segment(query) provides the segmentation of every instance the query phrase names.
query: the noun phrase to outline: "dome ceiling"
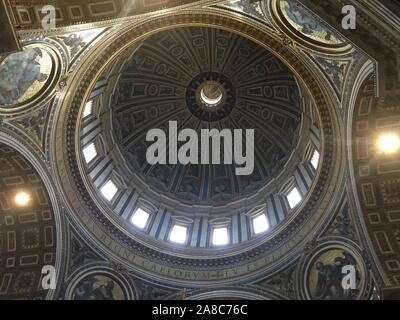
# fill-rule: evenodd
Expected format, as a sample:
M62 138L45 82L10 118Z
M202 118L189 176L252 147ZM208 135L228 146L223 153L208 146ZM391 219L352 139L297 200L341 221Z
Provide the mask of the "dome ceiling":
M213 232L218 229L225 244L232 244L233 250L242 250L238 244L258 239L257 234L274 229L283 222L310 190L318 167L318 158L311 164L311 157L319 149L319 128L314 116L315 105L288 67L273 54L255 42L234 33L208 27L179 27L154 34L126 48L107 65L93 84L83 106L80 116L80 145L83 177L91 196L109 221L120 225L130 236L155 246L172 248L166 240L181 244L182 251L197 249L198 256L207 255L206 249L219 245ZM187 155L188 162L181 161L181 152L185 147L193 157ZM157 142L161 148L149 153ZM245 165L240 165L239 153L245 160ZM184 139L180 138L183 131L190 132ZM170 238L181 231L180 239ZM210 139L210 131L214 131L215 136ZM209 145L203 148L205 139ZM214 159L219 154L219 162Z
M319 195L328 196L326 182L331 173L329 159L334 159L329 142L332 137L330 111L315 76L307 69L308 65L276 38L227 16L198 14L179 14L134 28L129 27L120 34L112 33L84 60L82 70L71 78L59 116L56 129L67 151L63 153L61 143L57 143L54 154L60 171L68 173L60 177L63 187L70 197L71 206L80 214L75 221L82 229L91 228L87 234L95 241L100 240L105 251L116 251L117 260L140 273L155 274L169 281L156 264L162 260L170 266L179 265L186 270L170 273L174 279L190 278L191 282L208 283L214 275L200 280L195 272L209 268L226 268L238 264L243 269L215 276L221 283L230 278L240 278L251 271L243 266L251 260L260 273L265 266L283 262L288 251L299 243L314 227L328 202L321 203ZM255 165L253 174L241 176L234 173L236 166L222 165L149 165L144 157L150 144L146 143L146 136L150 130L158 128L167 133L171 121L178 123L178 131L189 128L196 131L203 128L229 129L255 129ZM229 25L232 32L220 31L220 25ZM327 129L328 133L323 150L319 147ZM312 215L312 224L304 223ZM295 240L288 236L297 231ZM196 27L190 22L196 17ZM320 118L320 110L326 112Z
M293 75L281 61L261 46L234 33L206 27L188 27L160 32L144 40L124 63L115 86L114 97L105 112L111 111L104 128L111 128L115 146L120 150L118 162L123 169L123 175L137 185L145 184L156 193L188 204L220 205L240 199L257 191L281 173L298 142L302 112L300 102L300 92ZM254 170L252 174L239 176L235 174L235 164L209 165L205 164L173 165L164 164L150 165L146 160L146 150L152 142L146 142L146 133L152 128L160 128L168 132L168 121L177 121L178 130L190 127L198 132L202 129L255 129Z

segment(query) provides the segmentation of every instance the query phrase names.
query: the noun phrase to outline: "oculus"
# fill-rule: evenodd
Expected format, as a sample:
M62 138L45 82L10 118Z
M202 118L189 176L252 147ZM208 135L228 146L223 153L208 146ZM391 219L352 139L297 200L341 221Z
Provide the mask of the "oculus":
M195 76L189 84L186 91L186 103L187 107L194 116L203 121L209 122L213 122L221 120L229 116L236 104L237 93L235 88L229 78L221 73L217 72L205 72Z
M200 91L200 96L201 100L206 107L208 107L212 108L218 106L221 101L223 97L223 94L219 84L215 82L206 82L202 87Z

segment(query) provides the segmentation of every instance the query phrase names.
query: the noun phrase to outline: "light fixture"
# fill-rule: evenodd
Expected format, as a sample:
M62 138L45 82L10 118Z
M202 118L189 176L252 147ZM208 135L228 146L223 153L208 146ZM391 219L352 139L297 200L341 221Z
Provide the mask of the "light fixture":
M133 215L131 219L132 224L141 229L143 229L146 225L147 222L150 215L147 212L140 208L138 208Z
M269 224L267 218L265 214L261 214L253 218L253 223L254 233L257 234L264 232L269 229Z
M187 235L187 227L182 226L178 225L174 225L170 234L170 241L181 244L185 243Z
M391 154L399 151L400 149L400 139L398 135L394 133L385 133L378 137L377 144L378 149L384 153Z
M22 207L28 205L31 199L30 195L28 193L24 192L20 192L16 194L15 198L15 202L18 206Z
M221 245L225 245L228 244L228 229L225 227L221 227L223 228L214 228L213 232L212 243L212 244L217 246Z

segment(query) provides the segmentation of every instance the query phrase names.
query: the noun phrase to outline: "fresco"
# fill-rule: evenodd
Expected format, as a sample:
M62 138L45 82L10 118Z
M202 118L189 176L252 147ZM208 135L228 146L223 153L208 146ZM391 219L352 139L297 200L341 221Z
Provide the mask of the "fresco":
M313 40L327 44L334 45L341 44L345 41L341 37L333 32L329 27L325 25L320 22L315 18L302 6L293 0L280 0L280 8L284 16L289 23L293 27L300 32L305 36L310 38Z
M57 39L62 41L67 48L69 52L71 59L74 59L77 54L83 49L84 49L86 45L93 41L105 28L97 28L95 29L78 32L67 34L60 36L56 36Z
M27 47L22 51L9 55L0 65L0 107L8 106L18 104L24 102L33 97L46 85L53 67L53 63L50 54L41 48L33 47Z
M236 1L232 1L224 4L223 6L227 7L234 10L248 14L254 17L259 19L263 19L264 15L260 6L260 2L250 2L247 0L238 0Z
M338 249L332 249L321 253L314 258L308 273L306 282L308 286L308 291L313 300L352 300L357 298L360 292L360 289L364 275L362 272L362 268L357 262L353 255L346 251ZM353 290L349 289L343 289L342 284L343 276L342 271L342 267L347 265L354 265L356 272L356 280L357 288Z
M351 61L342 61L330 59L326 59L321 57L317 57L316 60L324 72L329 78L339 93L342 91L343 86L346 74L347 67L350 62Z
M77 284L73 290L72 297L73 300L125 300L126 296L123 290L119 284L109 276L101 274L92 274L85 277Z

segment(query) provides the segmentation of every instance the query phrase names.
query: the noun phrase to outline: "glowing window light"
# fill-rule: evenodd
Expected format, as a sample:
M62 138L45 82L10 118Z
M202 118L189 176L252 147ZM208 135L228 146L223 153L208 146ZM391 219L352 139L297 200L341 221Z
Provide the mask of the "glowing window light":
M290 208L292 209L298 205L302 199L302 198L297 188L295 187L294 187L287 196L287 199L289 203Z
M132 224L133 224L139 228L142 229L146 226L148 219L150 215L147 212L140 208L138 208L133 215L131 219Z
M269 224L267 218L265 214L262 214L258 216L254 218L253 218L252 222L253 222L254 233L257 234L259 234L268 230L269 228Z
M114 197L118 190L118 189L115 185L110 179L101 189L100 191L105 198L109 201L111 201Z
M84 118L90 115L91 113L92 115L93 100L88 101L86 104L85 104L83 112L83 116Z
M170 237L170 241L181 244L185 243L187 236L187 227L182 226L178 225L174 225L171 232Z
M97 151L95 146L94 143L90 143L90 144L86 146L83 150L83 153L86 163L90 163L97 155Z
M225 227L221 227L223 228L215 228L213 231L213 233L212 244L217 246L221 245L225 245L228 244L228 229Z
M315 150L312 157L311 161L312 167L313 165L314 169L317 169L319 164L320 155L318 151L316 150Z

